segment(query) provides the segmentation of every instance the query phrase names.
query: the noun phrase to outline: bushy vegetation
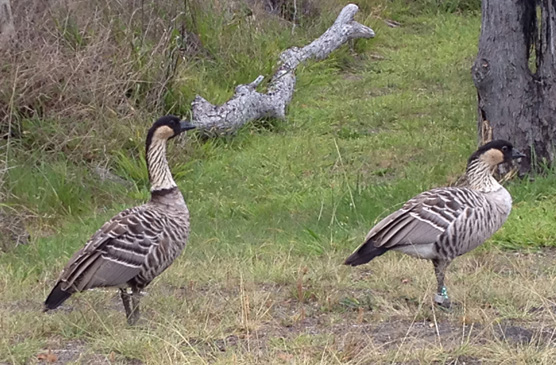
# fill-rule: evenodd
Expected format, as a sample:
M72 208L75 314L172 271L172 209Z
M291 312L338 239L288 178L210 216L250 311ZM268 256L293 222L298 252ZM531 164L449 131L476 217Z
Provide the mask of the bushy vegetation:
M19 20L17 46L2 56L0 95L0 108L6 160L11 168L3 170L4 190L12 203L25 205L39 218L78 213L72 204L83 205L70 197L63 204L50 204L48 200L60 200L53 191L47 191L39 197L28 199L21 195L19 181L27 179L26 190L31 194L45 185L41 178L25 178L34 173L55 184L72 185L67 191L79 195L78 190L93 183L83 183L85 171L97 165L118 169L126 168L121 159L131 155L136 160L142 158L145 128L159 115L170 113L186 115L193 98L197 93L216 103L225 101L238 83L250 82L260 74L271 75L280 51L294 44L303 44L320 34L333 20L338 7L331 1L319 3L319 11L329 15L316 18L317 13L299 13L298 30L292 34L293 23L266 11L263 2L248 3L227 1L142 2L130 1L116 2L108 0L100 2L86 2L60 1L40 7L30 0L14 3L15 18ZM99 195L91 190L89 197L81 196L85 203L81 211L105 204L104 200L87 204Z
M99 2L80 2L60 1L44 6L31 1L19 1L13 4L18 31L18 43L14 48L2 54L0 74L4 81L0 87L0 117L6 165L2 172L2 192L10 204L23 204L35 218L48 219L89 211L113 199L108 193L103 200L101 191L113 188L105 185L81 195L80 188L100 186L87 178L95 180L99 176L87 176L95 165L120 170L127 164L120 164L123 155L139 160L143 150L144 130L156 116L169 113L187 115L190 103L197 93L216 103L225 102L238 83L250 82L260 74L271 76L279 51L296 44L305 44L322 33L334 19L341 4L331 0L322 2L300 1L295 9L293 1L251 1L117 2L106 0ZM405 13L411 8L432 10L438 7L423 0L404 2L362 3L362 13L370 16L374 14ZM347 49L336 53L324 66L343 70L355 63ZM65 186L69 196L61 196L62 203L51 203L50 199L60 201L60 192L50 189L39 195L31 193L44 187L44 181ZM357 52L368 48L369 42L356 42ZM469 7L457 5L449 10L461 10ZM22 179L26 180L25 187L17 186ZM115 171L127 175L127 171Z
M372 27L378 35L374 40L357 41L337 51L325 60L299 69L297 89L285 122L262 121L249 124L233 136L203 141L192 134L172 142L168 152L172 170L191 210L192 236L183 256L152 285L143 301L147 324L127 329L116 293L94 291L75 296L67 303L72 309L38 317L42 302L67 259L106 220L123 208L149 198L143 153L145 131L155 118L168 112L186 116L195 93L217 104L226 101L236 85L273 73L278 54L285 48L308 43L328 28L344 4L338 1L297 1L297 12L289 1L119 1L38 3L24 0L13 3L19 21L19 46L1 57L0 117L2 124L2 204L23 217L31 234L30 244L0 253L0 362L22 363L36 360L38 355L72 356L73 361L169 363L309 363L449 362L471 360L550 363L555 351L543 342L543 328L556 325L550 311L556 275L549 254L504 252L501 248L522 249L553 245L556 228L552 208L556 200L553 174L508 183L516 207L505 227L483 248L455 262L448 275L453 297L464 305L452 313L439 313L429 304L435 277L428 263L390 253L366 268L350 269L339 264L359 243L372 224L416 193L457 180L476 144L476 97L469 70L476 52L480 21L477 1L362 1L357 20ZM526 326L539 339L517 344L500 335L499 328L509 322ZM98 169L112 173L103 181Z

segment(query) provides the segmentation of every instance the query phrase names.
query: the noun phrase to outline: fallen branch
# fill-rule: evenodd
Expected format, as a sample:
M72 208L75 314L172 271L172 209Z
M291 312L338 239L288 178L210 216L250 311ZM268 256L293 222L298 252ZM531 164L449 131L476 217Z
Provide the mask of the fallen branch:
M290 48L281 53L279 67L269 83L268 91L265 95L255 90L265 77L259 76L250 84L237 86L234 94L230 100L219 106L214 105L198 95L192 103L192 121L201 133L212 136L233 133L249 121L265 117L272 117L284 120L286 107L291 101L296 80L294 72L299 64L309 59L323 60L332 52L351 39L375 37L372 29L352 20L359 8L354 4L349 4L343 8L335 22L325 33L308 45L300 49L296 47Z

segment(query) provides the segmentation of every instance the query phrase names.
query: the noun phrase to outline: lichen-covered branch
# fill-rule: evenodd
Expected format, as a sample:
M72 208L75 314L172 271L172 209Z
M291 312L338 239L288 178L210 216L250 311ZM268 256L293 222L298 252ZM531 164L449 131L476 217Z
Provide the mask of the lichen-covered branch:
M286 108L292 98L296 80L294 72L299 64L309 59L322 60L329 56L332 52L351 39L375 37L372 29L354 21L353 19L358 10L357 4L349 4L343 8L335 22L325 33L308 45L302 48L293 47L281 52L278 70L271 79L266 95L256 91L257 86L261 83L264 77L260 76L250 84L237 86L231 99L225 103L217 106L212 104L200 96L196 97L192 104L193 122L201 133L208 135L219 135L232 133L251 120L266 117L284 119Z

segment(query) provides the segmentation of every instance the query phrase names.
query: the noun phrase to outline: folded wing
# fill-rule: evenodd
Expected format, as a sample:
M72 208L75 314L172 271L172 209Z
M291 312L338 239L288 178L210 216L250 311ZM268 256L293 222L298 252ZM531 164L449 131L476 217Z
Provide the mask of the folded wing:
M363 264L391 249L398 249L404 246L433 245L437 238L450 227L462 213L465 207L462 197L457 188L446 188L444 189L434 189L423 193L408 201L402 208L386 217L371 229L367 235L364 242L351 256L346 259L345 264L354 266Z
M149 253L157 246L162 234L160 227L155 227L151 224L146 224L152 219L143 219L145 214L151 214L140 207L136 207L122 212L103 225L86 244L83 248L74 255L63 271L56 285L45 302L46 309L54 309L66 300L72 293L96 287L121 286L125 284L140 273Z

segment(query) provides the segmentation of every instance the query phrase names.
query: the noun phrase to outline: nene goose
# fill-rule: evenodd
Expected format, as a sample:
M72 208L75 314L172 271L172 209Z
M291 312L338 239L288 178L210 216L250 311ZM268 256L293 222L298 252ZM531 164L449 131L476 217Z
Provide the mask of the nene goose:
M148 132L146 142L146 157L151 189L151 199L146 204L125 210L106 222L79 251L75 253L62 272L55 286L45 301L45 311L57 308L74 293L97 287L119 287L121 299L126 312L127 321L131 325L136 323L140 315L139 309L140 291L167 268L185 247L189 232L189 212L183 197L174 181L166 160L166 144L168 140L195 126L174 116L166 116L157 120Z
M400 251L414 257L432 260L438 285L434 301L442 307L449 307L450 303L444 281L446 269L453 259L468 252L482 244L502 226L511 211L512 199L507 190L499 184L492 174L497 165L525 156L505 140L496 140L482 146L469 158L466 171L467 187L458 187L436 188L420 194L408 201L402 208L386 217L371 229L361 246L350 256L346 259L344 264L354 266L364 264L390 250Z

